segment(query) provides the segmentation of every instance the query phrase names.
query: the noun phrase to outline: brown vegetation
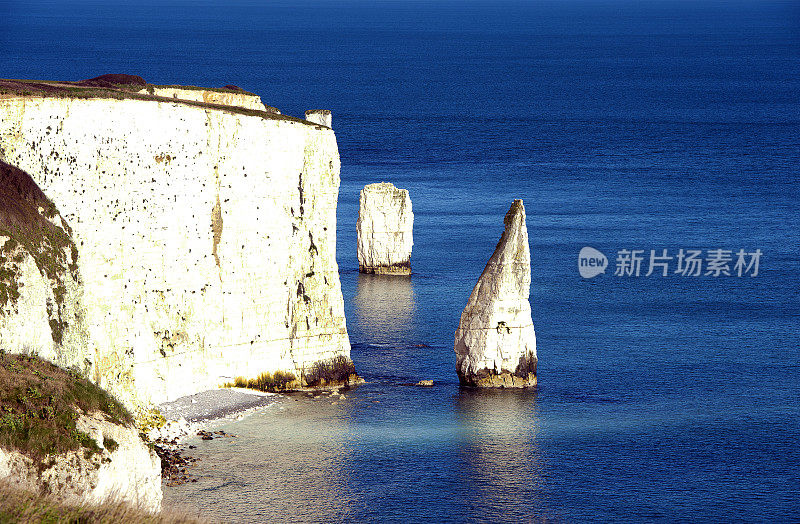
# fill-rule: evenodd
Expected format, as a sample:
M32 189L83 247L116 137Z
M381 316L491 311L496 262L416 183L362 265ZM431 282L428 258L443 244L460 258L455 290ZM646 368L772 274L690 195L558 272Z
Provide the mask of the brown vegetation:
M357 374L353 362L347 357L340 355L327 360L315 362L311 367L302 374L302 380L298 380L293 373L278 371L274 373L261 373L257 378L251 379L243 377L236 377L232 383L226 383L221 387L238 387L258 390L268 392L295 391L305 388L317 388L349 386L364 382Z
M94 78L85 80L78 82L78 85L104 87L113 87L117 85L123 85L138 86L140 90L148 84L141 76L124 74L105 74Z
M267 392L286 391L288 386L289 387L296 383L296 378L294 374L280 371L273 373L261 373L256 379L248 379L244 377L236 377L233 383L226 383L222 387L236 387L252 389Z
M64 523L87 524L91 523L152 524L197 524L208 522L186 512L176 511L166 511L155 515L139 510L121 502L109 502L97 505L81 504L69 504L59 501L52 497L20 489L7 482L0 482L0 523L32 524L37 523Z
M353 376L357 376L353 362L345 356L340 355L331 359L323 361L315 362L309 371L304 374L304 381L310 387L323 387L331 385L349 385Z

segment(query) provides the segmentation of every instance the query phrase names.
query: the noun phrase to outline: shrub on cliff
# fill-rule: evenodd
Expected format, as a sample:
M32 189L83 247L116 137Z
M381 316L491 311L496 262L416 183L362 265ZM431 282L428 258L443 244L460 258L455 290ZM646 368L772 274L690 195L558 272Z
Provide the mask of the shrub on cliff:
M17 450L35 460L42 461L49 455L84 448L89 453L100 450L94 440L76 428L79 411L85 413L102 412L108 420L117 424L130 424L133 419L125 407L104 390L89 381L78 373L62 369L36 356L6 354L0 350L0 447Z

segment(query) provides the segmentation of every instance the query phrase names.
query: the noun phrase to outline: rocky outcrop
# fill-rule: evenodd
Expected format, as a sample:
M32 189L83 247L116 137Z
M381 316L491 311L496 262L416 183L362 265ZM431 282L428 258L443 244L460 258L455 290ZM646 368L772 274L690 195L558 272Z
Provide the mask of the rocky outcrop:
M85 369L80 357L86 334L81 318L79 273L77 263L77 248L72 238L72 230L53 203L46 197L28 174L0 161L0 347L8 351L19 350L35 353L57 364Z
M413 213L409 192L404 189L398 189L393 184L384 182L366 185L360 193L360 206L357 224L357 251L360 271L366 273L406 275L411 273L410 260L413 243Z
M535 386L537 382L537 359L535 335L529 300L531 277L530 254L525 211L522 200L515 200L505 217L505 229L492 255L471 294L461 317L459 326L455 334L455 350L457 358L457 372L462 385L482 387L522 387Z
M332 114L330 110L306 110L305 113L305 119L310 122L328 127L332 127Z
M121 501L152 513L160 511L162 495L160 458L141 439L136 428L111 423L99 414L80 416L76 424L79 431L87 433L99 449L90 452L85 448L49 457L44 463L38 463L20 452L0 448L0 479L6 478L23 488L41 492L67 502L86 503L99 503L109 501Z
M52 202L53 207L30 203L25 220L36 220L23 243L17 231L1 232L0 280L10 292L0 303L0 346L11 352L35 351L60 365L77 367L130 406L167 401L218 386L240 376L249 377L280 370L302 376L317 363L350 355L335 249L336 215L340 164L335 135L331 129L275 114L192 102L104 97L74 98L69 91L47 96L48 83L34 97L7 93L0 98L0 161L26 172L37 196L32 202ZM37 228L48 238L41 241Z

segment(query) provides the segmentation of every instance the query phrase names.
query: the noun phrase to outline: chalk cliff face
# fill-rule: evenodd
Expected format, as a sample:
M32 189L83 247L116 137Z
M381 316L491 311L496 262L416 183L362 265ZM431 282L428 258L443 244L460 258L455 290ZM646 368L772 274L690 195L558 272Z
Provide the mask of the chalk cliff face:
M39 255L31 242L20 242L20 231L0 231L4 272L0 274L0 295L5 289L8 299L0 301L0 347L10 351L33 350L63 366L75 365L129 405L165 401L220 385L236 376L254 377L265 371L285 370L299 375L317 361L350 354L335 252L336 211L340 164L334 131L302 121L268 114L258 115L166 101L7 96L0 100L0 160L25 172L52 208L35 209L39 222L48 224L48 256Z
M402 275L410 274L410 259L413 243L413 213L409 192L404 189L398 189L392 184L386 182L366 185L360 193L360 206L357 224L357 251L360 271L367 273L392 274Z
M97 453L87 454L83 448L66 453L50 456L51 461L43 468L26 456L17 451L0 448L0 479L7 478L24 488L47 493L67 502L84 503L100 503L110 500L119 500L152 513L160 511L162 499L161 472L161 462L157 454L142 441L136 428L114 424L105 420L101 414L81 415L76 422L77 429L88 434L100 449Z
M455 335L455 350L457 357L457 371L462 385L485 387L520 387L535 386L537 382L536 370L537 364L536 342L529 300L531 277L530 254L524 208L522 200L515 200L505 217L505 229L498 244L472 292L461 316L460 323Z
M211 104L223 105L261 111L269 111L279 114L280 112L274 108L267 108L262 102L259 96L243 92L241 93L207 89L180 87L182 86L150 86L146 89L139 90L139 94L156 96L180 100L200 102Z
M0 161L0 347L8 351L34 351L44 358L63 366L77 365L83 369L81 358L85 336L80 307L80 284L77 263L77 249L72 239L72 231L56 207L42 192L28 174Z
M326 126L327 127L332 127L332 115L330 110L308 110L304 112L307 121Z

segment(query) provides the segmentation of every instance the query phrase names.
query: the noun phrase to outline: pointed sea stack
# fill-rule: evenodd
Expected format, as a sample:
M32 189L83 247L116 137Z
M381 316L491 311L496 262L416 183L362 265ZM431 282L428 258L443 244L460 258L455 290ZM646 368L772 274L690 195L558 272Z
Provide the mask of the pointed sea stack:
M411 274L410 259L413 242L413 213L409 192L404 189L398 189L393 184L384 182L366 185L360 193L360 206L357 224L357 243L359 270L363 273L369 273L399 275Z
M457 357L457 371L461 385L479 387L528 387L537 385L537 359L535 335L529 300L531 277L530 254L524 207L522 200L515 200L504 219L505 229L492 255L471 294L467 305L462 313L459 326L455 334L455 350Z

